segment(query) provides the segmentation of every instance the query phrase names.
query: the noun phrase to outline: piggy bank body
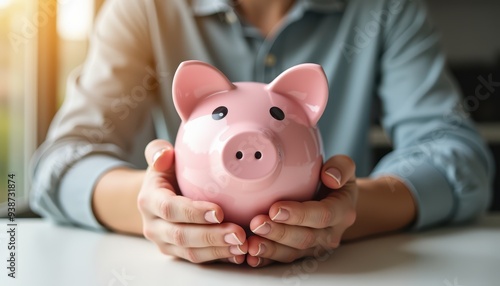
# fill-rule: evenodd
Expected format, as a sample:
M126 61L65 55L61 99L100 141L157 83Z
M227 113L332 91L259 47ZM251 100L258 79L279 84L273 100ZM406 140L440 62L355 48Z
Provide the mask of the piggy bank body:
M251 82L231 83L220 71L205 63L196 61L189 61L181 63L174 77L173 88L174 105L182 120L175 144L175 159L177 180L182 194L194 200L209 201L220 205L224 212L224 220L247 227L251 219L259 214L267 214L271 205L276 201L285 200L303 201L312 199L318 187L320 172L323 160L321 139L316 124L324 110L328 95L327 80L321 67L313 64L302 64L285 71L270 84Z

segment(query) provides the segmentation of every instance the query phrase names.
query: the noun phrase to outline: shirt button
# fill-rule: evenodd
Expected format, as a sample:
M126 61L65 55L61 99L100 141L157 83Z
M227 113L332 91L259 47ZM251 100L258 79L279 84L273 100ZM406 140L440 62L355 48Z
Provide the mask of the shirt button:
M228 24L232 24L236 22L237 21L237 17L234 12L226 12L225 15L225 19Z
M276 56L275 56L272 54L268 54L265 59L265 65L268 67L273 67L276 63Z

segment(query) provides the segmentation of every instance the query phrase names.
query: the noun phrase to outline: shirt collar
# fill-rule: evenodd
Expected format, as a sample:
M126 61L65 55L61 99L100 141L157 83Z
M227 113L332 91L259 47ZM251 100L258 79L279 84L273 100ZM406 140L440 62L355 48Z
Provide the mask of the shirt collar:
M205 16L213 14L231 11L233 10L233 6L232 1L228 0L193 0L191 5L194 15L199 16ZM339 12L343 11L346 5L347 0L297 0L297 4L301 9L299 10L305 11L307 10L322 13Z

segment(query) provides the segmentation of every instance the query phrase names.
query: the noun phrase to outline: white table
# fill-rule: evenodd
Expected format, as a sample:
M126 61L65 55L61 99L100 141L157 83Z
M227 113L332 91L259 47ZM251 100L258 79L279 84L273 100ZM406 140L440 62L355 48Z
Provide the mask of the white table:
M153 244L141 238L108 233L101 233L70 227L58 226L40 219L17 219L17 260L16 279L7 278L7 219L0 220L0 258L2 262L0 270L0 285L83 285L87 286L100 285L120 286L149 285L298 285L416 285L457 286L500 285L500 212L483 218L477 224L461 227L453 227L418 233L397 234L343 245L324 261L309 259L286 265L275 265L259 269L244 266L219 264L197 265L162 255Z

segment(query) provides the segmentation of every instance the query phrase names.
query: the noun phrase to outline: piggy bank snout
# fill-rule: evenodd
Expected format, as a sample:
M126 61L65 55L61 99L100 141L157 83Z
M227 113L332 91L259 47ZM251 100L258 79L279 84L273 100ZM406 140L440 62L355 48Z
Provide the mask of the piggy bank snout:
M281 160L281 151L275 138L264 132L257 131L253 132L245 132L237 134L231 137L226 141L222 151L222 162L227 172L231 175L240 179L247 180L258 180L267 178L275 174Z

